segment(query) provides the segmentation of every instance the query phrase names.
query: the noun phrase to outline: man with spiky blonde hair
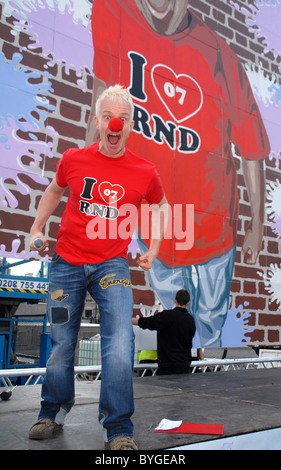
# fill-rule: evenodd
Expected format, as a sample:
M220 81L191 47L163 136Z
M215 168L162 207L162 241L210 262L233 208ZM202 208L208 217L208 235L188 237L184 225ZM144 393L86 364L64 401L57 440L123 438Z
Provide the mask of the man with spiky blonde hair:
M132 119L133 108L131 98L125 89L118 85L107 89L99 98L95 123L100 136L100 141L82 149L70 149L65 152L58 164L55 178L43 194L31 232L31 248L35 249L33 243L36 238L41 238L44 243L41 251L49 244L43 232L47 220L59 203L65 188L69 187L69 195L57 239L56 250L51 263L49 279L48 314L51 327L52 345L50 357L47 363L46 374L42 387L42 401L38 420L31 429L29 435L30 439L45 439L51 437L57 429L61 429L65 416L74 405L74 353L87 290L99 306L100 316L102 375L99 410L99 420L104 429L106 448L111 450L131 450L137 448L133 436L133 424L131 419L134 409L132 378L134 355L134 337L132 325L133 299L127 255L127 249L133 233L120 234L120 227L126 224L127 206L134 207L136 213L143 199L154 206L152 227L160 220L159 237L151 240L150 248L139 259L139 265L145 270L150 269L157 255L165 229L161 213L166 201L162 185L154 164L140 158L128 150L125 145L134 123Z

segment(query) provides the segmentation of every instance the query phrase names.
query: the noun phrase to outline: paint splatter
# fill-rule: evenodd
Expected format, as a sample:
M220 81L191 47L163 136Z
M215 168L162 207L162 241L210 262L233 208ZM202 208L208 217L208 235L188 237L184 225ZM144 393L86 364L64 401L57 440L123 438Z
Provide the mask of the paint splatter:
M0 90L0 100L1 104L0 113L0 130L1 128L1 122L5 121L8 126L10 117L15 121L19 129L26 131L28 128L23 121L30 124L35 129L40 129L43 125L39 118L45 119L47 116L47 112L56 109L50 104L47 96L49 91L52 91L51 85L49 81L43 81L50 76L45 72L42 78L40 72L30 71L25 67L20 67L20 63L23 57L21 53L14 53L10 63L6 62L3 52L0 52L0 75L2 79ZM40 83L33 83L41 79ZM34 110L39 117L35 117Z
M269 139L271 147L269 158L276 161L276 168L278 168L281 157L280 126L281 124L280 118L281 114L281 88L276 77L270 78L263 73L261 66L256 73L253 67L246 66L246 71L256 99L258 103L261 114ZM254 34L257 40L261 41L264 48L263 55L271 51L276 59L281 54L280 41L280 32L281 0L255 0L253 4L246 7L241 7L233 1L230 2L235 8L245 15L245 22L250 34Z
M271 227L273 232L280 238L281 238L281 183L277 180L274 182L268 182L266 186L267 193L266 210L268 214Z
M5 245L3 244L0 245L0 255L1 257L12 258L17 258L25 260L29 260L36 257L38 255L38 251L32 251L26 252L25 250L19 251L20 243L21 245L21 241L18 237L12 241L12 247L11 251L7 251ZM40 261L45 262L50 262L50 257L46 254L45 256L40 258Z
M263 278L265 286L266 292L267 290L271 297L271 302L276 302L278 306L278 309L280 312L281 308L281 265L274 264L270 264L270 269L268 269L267 273L259 273L259 275Z
M231 1L230 3L238 10L245 15L245 22L250 33L255 35L256 38L261 40L264 48L264 54L266 54L270 51L272 51L275 58L281 54L279 30L280 30L281 4L281 0L255 0L252 5L244 6L240 7L237 3Z
M17 125L11 118L6 126L5 122L0 131L0 165L1 169L0 184L0 206L15 208L18 206L18 201L15 195L9 189L8 185L5 184L7 180L12 180L17 186L18 191L23 195L28 195L31 191L29 186L21 181L20 176L22 174L30 177L37 183L46 186L49 182L48 178L43 176L43 171L40 165L46 157L53 158L52 147L52 141L48 142L31 140L26 140L17 136ZM46 127L46 133L53 136L55 130L51 127ZM25 122L25 125L28 129L28 125Z
M244 336L245 330L247 330L247 334L253 332L253 328L249 328L248 323L250 316L249 311L247 307L250 305L248 301L244 301L244 303L239 305L237 308L230 306L223 329L222 330L222 347L235 347L238 345L243 345L241 344L248 340ZM231 295L230 297L230 305L231 305Z
M247 64L245 64L245 69L255 97L257 101L259 108L269 139L271 148L269 156L269 160L275 160L275 165L278 169L281 156L280 126L281 124L280 120L281 112L281 88L277 81L276 76L271 78L265 74L260 66L257 72L254 67Z
M272 230L278 237L279 238L281 238L281 217L279 214L277 217L276 215L274 221L271 226Z
M39 141L35 133L41 129L48 112L56 108L49 103L47 95L52 88L48 80L49 74L30 71L25 67L19 67L23 56L19 53L14 54L10 63L6 62L2 51L0 57L0 75L4 79L0 89L0 99L1 103L0 114L0 164L1 168L0 187L0 206L5 207L9 206L13 208L18 207L18 201L15 196L8 188L5 182L10 179L15 182L19 191L23 195L30 194L30 187L20 180L20 174L28 175L37 183L46 185L50 182L43 175L41 163L45 157L52 158L52 142ZM17 130L27 132L28 140L19 137ZM45 130L47 135L54 136L54 129L48 126ZM40 83L34 83L41 79Z
M46 0L45 4L51 9L55 9L56 6L61 13L64 13L67 9L73 16L74 21L76 22L80 20L84 26L88 26L91 16L92 2L88 0ZM17 13L22 12L26 19L27 19L30 12L35 9L39 6L43 5L43 0L5 0L3 7L3 12L4 16L8 17L13 16L15 12Z
M77 83L85 92L86 85L82 79L84 75L92 72L93 52L91 33L91 25L89 20L91 12L91 4L88 2L81 2L80 7L84 5L84 16L78 16L78 3L71 1L63 1L56 2L49 0L40 0L40 2L32 3L25 1L21 2L24 9L14 11L13 14L16 18L14 22L14 30L26 33L29 38L28 49L33 50L38 48L42 48L42 55L48 60L45 67L51 67L57 64L64 64L66 74L70 74L70 68L74 69L78 78ZM24 10L28 9L28 13Z
M141 253L141 251L138 245L137 238L136 240L137 236L134 233L131 241L128 247L128 253L130 253L133 259L134 259L138 256L136 255Z
M164 309L161 303L157 300L153 306L152 307L143 305L144 304L140 303L140 312L143 317L149 317L153 315L157 312L157 313L163 311Z

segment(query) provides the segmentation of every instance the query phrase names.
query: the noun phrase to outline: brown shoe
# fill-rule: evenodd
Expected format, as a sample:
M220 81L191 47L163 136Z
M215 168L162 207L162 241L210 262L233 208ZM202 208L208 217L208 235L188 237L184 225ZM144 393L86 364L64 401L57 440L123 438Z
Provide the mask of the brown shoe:
M38 440L47 439L53 437L54 433L59 431L62 430L63 426L56 423L46 418L42 418L37 421L31 428L29 432L29 438L31 439Z
M136 443L133 438L125 436L119 436L110 441L105 443L105 450L138 450Z

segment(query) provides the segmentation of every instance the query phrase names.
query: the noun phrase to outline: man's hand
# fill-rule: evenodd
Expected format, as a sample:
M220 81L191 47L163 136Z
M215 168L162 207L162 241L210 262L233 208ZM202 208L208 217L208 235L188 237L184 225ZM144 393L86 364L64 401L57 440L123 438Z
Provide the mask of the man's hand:
M150 250L147 251L137 259L137 262L140 267L146 271L147 271L152 268L153 263L156 258L156 255Z
M169 207L165 195L159 204L154 204L150 206L152 210L151 225L151 237L150 246L148 250L136 260L140 267L146 271L152 268L153 263L157 257L161 242L165 234L168 222L169 211Z
M49 246L49 242L48 241L45 237L43 233L39 231L31 233L30 238L30 248L31 250L35 250L39 252L41 252L46 249L45 248ZM41 239L44 243L41 248L39 248L35 247L33 243L36 238L37 240L37 238Z

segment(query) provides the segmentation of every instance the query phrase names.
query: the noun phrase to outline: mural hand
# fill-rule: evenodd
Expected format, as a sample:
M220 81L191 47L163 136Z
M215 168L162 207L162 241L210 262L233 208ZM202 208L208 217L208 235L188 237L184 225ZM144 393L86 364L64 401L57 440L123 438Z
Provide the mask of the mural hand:
M262 244L263 228L263 224L260 222L255 224L251 222L247 230L242 248L242 253L244 257L244 262L247 264L255 264L257 260L258 254L260 252Z
M244 258L244 262L247 264L255 264L257 257L257 252L255 252L250 246L245 252L243 249Z

